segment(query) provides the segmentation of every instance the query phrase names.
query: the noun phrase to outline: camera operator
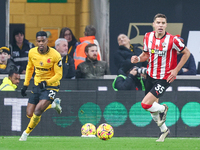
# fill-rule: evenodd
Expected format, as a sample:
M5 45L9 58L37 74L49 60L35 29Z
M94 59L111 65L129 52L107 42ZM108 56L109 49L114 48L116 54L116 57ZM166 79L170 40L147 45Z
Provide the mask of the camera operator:
M144 83L144 78L141 77L140 74L143 73L145 74L146 72L146 68L137 68L132 66L131 62L126 62L118 71L118 75L115 79L112 84L113 88L115 91L122 90L145 90Z

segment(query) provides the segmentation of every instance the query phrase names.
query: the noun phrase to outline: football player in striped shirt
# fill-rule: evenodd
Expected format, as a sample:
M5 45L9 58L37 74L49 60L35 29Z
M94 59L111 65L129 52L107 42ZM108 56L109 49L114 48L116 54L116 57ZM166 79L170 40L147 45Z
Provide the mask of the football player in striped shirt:
M186 62L190 55L190 51L188 49L181 41L177 36L174 36L166 32L167 22L167 17L163 14L159 14L161 13L155 15L153 22L154 31L146 33L144 37L144 41L143 52L140 56L132 56L131 61L132 63L143 62L148 60L147 71L147 75L145 87L145 96L142 101L141 104L144 109L150 112L153 119L157 124L161 131L160 137L156 142L163 142L167 136L170 132L165 123L168 107L166 104L161 105L158 103L160 97L164 94L166 90L175 79L179 71ZM177 51L183 54L183 55L179 63L177 65Z

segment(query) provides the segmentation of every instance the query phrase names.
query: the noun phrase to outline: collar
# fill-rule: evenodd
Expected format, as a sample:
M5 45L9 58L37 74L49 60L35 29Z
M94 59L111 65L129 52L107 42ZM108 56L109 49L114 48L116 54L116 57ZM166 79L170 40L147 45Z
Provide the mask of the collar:
M6 76L3 80L4 85L5 84L8 84L14 88L15 90L17 87L17 85L13 84L11 80L7 77Z
M95 36L87 36L83 37L79 38L79 39L81 43L88 40L94 40L95 38Z
M164 32L166 33L162 36L164 37L158 38L155 36L155 30L154 32L154 37L157 39L161 39L166 36L167 32Z

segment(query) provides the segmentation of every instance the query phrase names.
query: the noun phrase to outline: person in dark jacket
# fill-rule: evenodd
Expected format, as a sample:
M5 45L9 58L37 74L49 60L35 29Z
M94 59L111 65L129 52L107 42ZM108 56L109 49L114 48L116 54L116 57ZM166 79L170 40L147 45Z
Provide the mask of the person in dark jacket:
M24 32L20 30L15 30L13 34L13 42L10 46L11 52L11 56L16 66L18 67L20 75L21 74L25 74L26 70L26 68L28 60L28 53L31 48L35 47L34 44L25 39Z
M61 29L60 33L59 38L65 38L68 42L68 55L72 57L73 58L74 51L76 48L76 47L79 43L73 34L71 29L66 27L65 27Z
M75 78L75 67L73 58L68 54L68 41L64 38L58 38L55 42L55 47L57 51L61 54L63 66L63 77L61 78L70 79Z
M144 83L144 79L141 77L140 76L138 72L138 68L134 67L135 68L132 68L132 64L130 62L126 62L123 66L123 67L118 70L118 75L115 79L112 84L113 88L115 91L126 90L143 90L143 91L145 90Z
M104 75L109 75L110 73L107 63L104 61L98 61L97 58L98 53L97 46L96 44L88 44L85 48L85 53L87 57L86 56L86 61L85 61L81 63L77 66L76 74L76 78L94 79L103 79Z
M191 52L190 55L190 56L187 61L183 66L179 72L178 71L178 75L196 75L197 73L195 60L193 55L192 54ZM177 65L181 59L183 55L182 53L176 52L178 53L177 56ZM184 43L184 39L179 36L181 35L177 35L182 42Z
M0 74L7 74L11 71L10 70L18 68L16 66L10 58L10 49L7 47L1 47L0 50Z
M131 57L135 55L138 56L142 53L142 50L138 47L143 45L139 44L132 44L131 46L130 41L130 40L125 34L121 34L119 35L117 41L118 39L119 48L114 55L114 60L118 70L122 67L125 62L126 64L126 60L127 61L131 62ZM132 67L136 66L140 68L141 67L145 67L147 66L147 62L140 62L142 63L132 64Z

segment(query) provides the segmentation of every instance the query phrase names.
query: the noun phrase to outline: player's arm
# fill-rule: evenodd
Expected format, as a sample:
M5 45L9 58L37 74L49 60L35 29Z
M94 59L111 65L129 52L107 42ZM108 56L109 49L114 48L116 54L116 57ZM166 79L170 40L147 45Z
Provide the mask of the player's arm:
M49 85L53 84L53 83L58 81L62 79L63 74L62 61L61 57L59 57L59 59L54 63L54 67L55 75L51 78L47 80L46 81L47 85Z
M133 56L131 57L131 61L132 63L145 62L149 57L149 53L144 51L138 56Z
M187 61L190 55L190 52L188 48L186 47L185 46L184 50L181 51L182 55L183 53L182 57L180 61L177 65L175 69L169 71L168 73L170 73L169 77L167 78L167 82L171 83L172 82L176 79L175 78L180 70Z
M27 89L30 83L30 81L32 77L32 75L34 71L34 66L30 58L31 57L27 57L29 58L28 63L26 68L26 72L24 84L21 90L21 94L23 97L27 95L26 92Z
M179 63L178 63L176 68L175 69L177 72L178 73L183 66L187 61L190 55L190 52L188 48L186 46L185 48L181 53L183 54L181 59Z
M31 58L29 55L28 63L26 69L26 73L25 77L24 86L29 86L30 82L31 79L34 71L34 66L31 60Z

